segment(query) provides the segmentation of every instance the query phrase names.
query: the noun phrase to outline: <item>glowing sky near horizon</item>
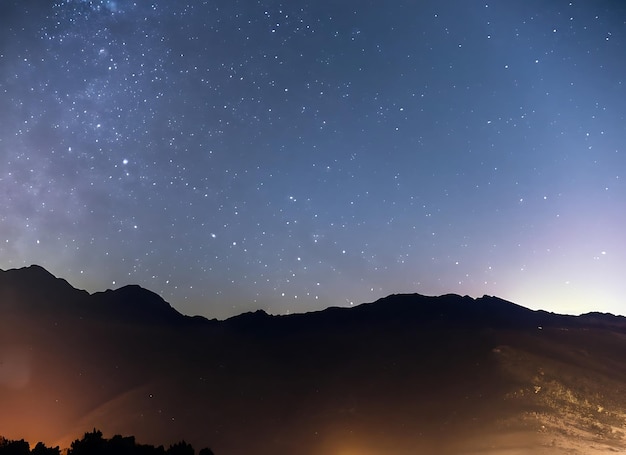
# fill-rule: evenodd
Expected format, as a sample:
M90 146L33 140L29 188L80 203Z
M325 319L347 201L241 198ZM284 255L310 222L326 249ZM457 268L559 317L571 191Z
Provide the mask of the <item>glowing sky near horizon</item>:
M626 314L624 269L626 210L626 6L616 1L330 1L196 1L10 0L0 3L0 269L38 263L79 288L96 291L134 282L159 293L181 312L219 318L259 308L275 313L299 312L374 300L391 293L496 295L533 308L575 313L597 310Z

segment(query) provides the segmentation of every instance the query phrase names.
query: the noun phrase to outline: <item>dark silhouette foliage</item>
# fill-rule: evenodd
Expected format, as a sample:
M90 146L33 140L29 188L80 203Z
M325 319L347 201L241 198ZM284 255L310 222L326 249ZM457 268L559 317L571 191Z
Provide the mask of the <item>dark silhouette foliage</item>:
M72 442L70 447L67 451L67 455L196 455L193 446L183 441L171 445L167 450L162 446L157 446L137 444L134 436L128 436L114 435L111 439L104 438L102 432L94 428L92 432L86 432L83 437ZM39 441L31 451L29 443L23 440L10 440L0 436L0 455L62 455L59 446L51 448ZM214 455L213 451L207 447L200 450L199 455Z
M38 442L35 447L30 451L31 455L61 455L61 452L59 446L53 447L49 447L45 446L42 442Z
M105 449L106 442L101 431L97 430L94 428L92 432L85 433L82 439L73 441L67 454L80 455L97 455L106 453L106 447Z
M30 447L29 443L23 440L10 440L0 437L0 455L30 455Z
M170 446L167 451L167 455L195 455L195 452L192 446L183 440L175 444Z

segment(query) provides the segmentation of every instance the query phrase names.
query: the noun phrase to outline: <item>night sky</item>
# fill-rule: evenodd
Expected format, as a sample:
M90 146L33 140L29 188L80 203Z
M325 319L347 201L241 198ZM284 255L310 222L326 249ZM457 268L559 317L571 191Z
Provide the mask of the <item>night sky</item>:
M575 313L597 310L626 314L626 278L626 5L619 1L527 1L217 0L116 0L3 0L0 4L0 269L8 269L38 263L75 286L92 292L134 283L155 291L183 313L222 318L257 308L280 314L359 304L393 293L497 295L528 307Z

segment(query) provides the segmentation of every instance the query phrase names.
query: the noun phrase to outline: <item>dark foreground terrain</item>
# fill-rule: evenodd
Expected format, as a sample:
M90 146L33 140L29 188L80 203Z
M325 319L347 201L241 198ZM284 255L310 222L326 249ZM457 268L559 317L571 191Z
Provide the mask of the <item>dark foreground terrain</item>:
M115 434L134 435L139 443L167 446L183 439L196 447L211 447L217 455L315 455L516 454L600 454L626 451L626 320L611 315L591 314L575 317L533 311L493 297L396 295L354 308L334 308L304 315L270 316L262 312L248 313L222 322L183 316L152 292L134 286L89 295L36 266L0 272L0 436L67 447L79 435L98 427L108 438Z

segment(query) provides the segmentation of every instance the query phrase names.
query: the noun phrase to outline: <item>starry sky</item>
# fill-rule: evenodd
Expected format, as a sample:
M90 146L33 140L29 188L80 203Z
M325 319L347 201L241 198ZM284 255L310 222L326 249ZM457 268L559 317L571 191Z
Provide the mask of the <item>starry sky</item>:
M394 293L496 295L529 307L572 313L596 310L625 314L626 202L626 5L618 1L333 0L63 0L3 0L0 4L0 269L39 264L78 287L93 292L135 283L155 291L183 313L223 318L258 308L279 315L356 304Z

